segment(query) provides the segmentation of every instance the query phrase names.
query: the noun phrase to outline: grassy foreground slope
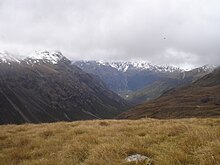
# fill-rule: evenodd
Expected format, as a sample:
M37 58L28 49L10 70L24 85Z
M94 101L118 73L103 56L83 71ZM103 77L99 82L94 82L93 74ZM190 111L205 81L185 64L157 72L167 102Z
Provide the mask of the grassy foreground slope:
M158 98L154 100L145 103L134 107L127 111L117 116L117 118L124 119L134 119L147 118L145 117L152 118L166 119L173 118L173 119L180 118L209 118L214 117L212 118L220 117L220 67L211 73L201 78L192 84L188 86L173 89L168 91Z
M4 125L0 126L0 165L57 165L64 164L71 165L122 165L127 164L124 159L128 156L137 153L145 155L152 159L153 164L164 165L192 164L205 165L220 164L220 119L189 119L167 120L144 119L142 120L105 120L70 122L72 123L64 122L49 124L42 124L36 125L32 124L18 125Z

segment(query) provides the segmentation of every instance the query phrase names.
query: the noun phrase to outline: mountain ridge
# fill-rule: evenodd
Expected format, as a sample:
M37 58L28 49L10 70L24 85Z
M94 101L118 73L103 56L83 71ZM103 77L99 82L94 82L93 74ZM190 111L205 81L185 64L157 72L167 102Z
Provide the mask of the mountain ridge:
M157 65L150 63L152 62L144 61L132 61L134 62L129 61L125 62L121 61L114 62L100 61L91 61L83 60L81 61L75 61L72 63L79 63L83 64L81 66L82 68L84 64L95 63L100 66L100 65L105 66L109 66L118 70L118 71L125 72L130 71L128 70L133 70L137 69L140 70L144 70L166 72L185 71L185 70L175 66L169 65Z
M0 63L6 63L10 65L11 62L22 63L26 62L28 64L38 64L40 61L44 63L48 63L57 64L60 60L64 59L69 60L59 51L51 51L44 50L40 51L35 51L27 55L18 57L18 56L11 54L6 51L1 51L0 54Z
M41 56L34 59L28 58L18 61L6 60L0 63L0 99L0 124L13 123L20 123L31 122L36 123L62 121L70 121L88 119L111 118L126 109L129 105L125 101L116 94L108 89L104 83L99 79L97 77L84 72L76 66L71 64L71 61L59 53L55 54L44 52Z
M181 69L177 67L167 66L162 67L160 66L154 65L146 61L134 62L114 62L92 61L77 61L72 63L81 68L85 72L99 76L101 80L105 82L109 88L117 93L122 97L128 101L133 104L137 104L154 99L160 96L164 92L177 86L182 86L187 85L193 82L199 78L211 72L215 67L207 65L187 71ZM160 88L158 91L157 87L153 84L159 84L158 88Z

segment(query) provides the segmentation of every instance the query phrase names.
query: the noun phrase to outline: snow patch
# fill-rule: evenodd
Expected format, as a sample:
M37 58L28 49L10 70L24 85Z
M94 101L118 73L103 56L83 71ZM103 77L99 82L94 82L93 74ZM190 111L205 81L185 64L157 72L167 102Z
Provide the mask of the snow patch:
M25 59L29 59L29 62L38 63L41 61L39 60L43 60L43 63L49 63L47 62L54 64L56 64L64 57L61 52L57 51L53 52L45 51L35 51L35 52L29 55L28 58Z
M113 62L109 63L110 66L114 68L115 68L120 71L125 72L129 70L146 70L160 72L170 72L181 71L179 72L185 71L177 67L173 66L166 66L154 65L147 61L141 61L139 62Z
M20 63L20 59L19 59L15 57L11 54L10 55L7 51L3 51L1 52L0 53L0 63L6 63L10 65L12 63L10 62L15 62Z

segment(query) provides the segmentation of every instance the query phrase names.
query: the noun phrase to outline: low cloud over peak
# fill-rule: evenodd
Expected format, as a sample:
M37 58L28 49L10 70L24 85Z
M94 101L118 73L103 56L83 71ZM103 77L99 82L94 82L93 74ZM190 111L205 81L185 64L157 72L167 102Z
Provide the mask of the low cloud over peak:
M78 1L74 0L21 0L17 1L9 0L0 0L0 49L14 52L15 53L27 53L36 50L48 49L49 50L60 50L69 58L77 60L83 59L92 60L107 60L111 61L116 60L146 60L161 64L170 64L180 66L197 66L205 64L219 65L220 57L219 53L220 49L219 45L220 41L220 25L219 21L220 17L220 11L218 8L220 2L217 0L208 1L204 0L156 0L152 1L148 0L113 0L109 1L97 0L82 0Z

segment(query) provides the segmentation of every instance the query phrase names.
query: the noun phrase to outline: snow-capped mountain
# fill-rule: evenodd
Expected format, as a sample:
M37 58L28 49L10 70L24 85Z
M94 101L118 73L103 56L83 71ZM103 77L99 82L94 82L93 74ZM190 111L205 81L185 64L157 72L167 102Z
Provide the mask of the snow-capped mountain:
M204 65L204 66L196 68L194 69L197 69L198 72L205 72L203 71L208 72L206 71L211 72L216 68L216 66L210 65L209 65Z
M143 89L146 86L151 85L157 82L167 82L168 78L170 87L165 89L169 89L179 84L183 85L188 84L209 73L214 69L213 67L206 65L205 66L188 71L174 66L163 66L155 65L147 61L133 62L114 62L92 61L77 61L73 63L79 67L86 72L94 74L100 77L107 85L110 89L120 94L124 92L127 96L127 92L132 92Z
M181 71L185 71L177 67L173 66L163 66L151 64L152 63L144 61L140 61L138 62L113 62L109 63L109 65L115 68L120 71L125 72L129 70L146 70L158 72L170 72Z
M184 70L174 66L169 66L163 65L165 66L159 65L155 65L147 61L143 61L129 62L113 62L95 61L81 61L81 67L85 66L86 65L96 64L98 66L108 66L117 69L118 71L125 72L134 70L141 71L146 71L163 72L183 72Z
M13 62L18 63L35 64L46 63L57 64L60 60L65 59L66 59L62 54L61 52L57 51L50 52L45 50L43 51L36 51L32 53L25 56L21 57L16 56L5 51L0 52L0 63L2 63L9 64L9 65Z
M76 66L71 64L71 62L59 52L37 51L23 58L19 58L3 51L0 55L0 124L17 123L32 122L36 123L45 122L66 121L70 121L86 119L111 118L117 115L127 108L128 104L116 94L107 88L105 84L96 76L86 73Z
M10 62L15 62L20 63L20 59L19 59L11 54L10 55L7 51L4 51L0 52L0 63L5 63L10 65L12 63Z
M28 56L28 57L23 60L29 63L39 63L41 61L45 63L49 63L56 64L62 59L64 58L63 54L61 52L57 51L52 52L46 51L35 51L35 52L29 55Z

